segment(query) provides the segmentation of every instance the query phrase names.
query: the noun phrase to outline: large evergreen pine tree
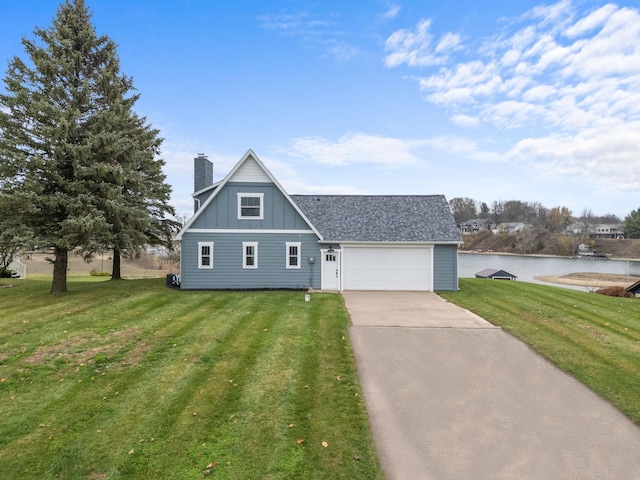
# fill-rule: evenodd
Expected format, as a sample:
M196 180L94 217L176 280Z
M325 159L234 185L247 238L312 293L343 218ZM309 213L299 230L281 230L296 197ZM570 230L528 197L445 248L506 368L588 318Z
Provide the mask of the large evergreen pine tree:
M120 260L123 253L131 253L148 244L170 244L175 222L166 217L175 215L175 211L169 204L171 189L165 182L166 178L162 171L163 160L156 158L162 139L158 137L159 132L146 124L146 119L138 117L132 108L139 95L131 95L133 88L130 78L121 76L118 82L98 86L104 104L97 115L94 124L95 175L91 176L96 179L95 190L100 193L100 208L109 223L109 234L104 243L113 250L113 264L112 279L121 279ZM117 71L117 59L112 66Z
M5 79L7 93L0 96L0 193L20 208L14 212L29 229L34 243L52 247L54 251L52 293L66 293L67 256L71 249L78 248L86 255L108 247L119 253L146 244L148 232L173 210L168 206L169 188L161 171L162 161L155 160L161 141L157 133L132 111L138 96L133 94L132 80L121 74L115 43L106 36L98 36L91 22L91 15L83 0L66 1L58 9L51 28L34 30L37 41L22 39L29 62L13 57Z

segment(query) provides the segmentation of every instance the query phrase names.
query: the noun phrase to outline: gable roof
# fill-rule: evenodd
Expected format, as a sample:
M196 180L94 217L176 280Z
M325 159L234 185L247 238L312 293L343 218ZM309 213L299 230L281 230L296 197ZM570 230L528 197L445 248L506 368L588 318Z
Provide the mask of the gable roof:
M176 240L181 240L183 235L206 209L206 208L223 189L225 185L231 181L238 171L240 171L247 161L254 161L265 176L270 181L276 186L287 200L300 215L319 238L322 238L319 232L295 203L269 171L264 165L253 151L250 148L241 159L224 178L223 180L216 184L217 188L213 192L200 207L176 236ZM259 176L262 177L261 173Z
M195 192L190 195L194 198L208 191L216 188L220 185L221 181L219 181L207 186L202 189Z
M461 235L444 195L415 196L411 195L374 196L358 195L292 195L291 198L320 232L325 243L330 242L422 242L461 243Z

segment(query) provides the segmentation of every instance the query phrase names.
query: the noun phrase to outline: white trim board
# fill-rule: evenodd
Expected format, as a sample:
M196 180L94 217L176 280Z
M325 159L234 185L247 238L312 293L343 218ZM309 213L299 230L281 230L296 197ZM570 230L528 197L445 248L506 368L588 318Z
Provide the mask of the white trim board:
M314 230L290 230L268 229L190 229L183 234L195 233L206 234L285 234L289 235L294 234L315 234Z

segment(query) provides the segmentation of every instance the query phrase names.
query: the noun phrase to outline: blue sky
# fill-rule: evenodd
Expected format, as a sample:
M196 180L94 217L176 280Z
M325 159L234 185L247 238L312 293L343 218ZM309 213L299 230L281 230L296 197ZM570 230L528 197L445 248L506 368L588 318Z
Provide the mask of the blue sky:
M214 163L214 178L219 181L251 147L289 193L443 194L449 199L462 196L482 201L507 200L538 201L547 207L566 206L579 216L586 207L598 215L613 213L622 218L640 206L640 0L539 2L526 0L448 1L331 1L87 0L97 31L117 41L123 72L132 77L141 97L136 110L161 131L168 182L173 186L172 203L180 212L191 212L193 156L205 152ZM59 2L54 0L0 1L3 23L0 33L0 60L3 74L12 55L24 56L20 38L33 38L33 27L49 27Z

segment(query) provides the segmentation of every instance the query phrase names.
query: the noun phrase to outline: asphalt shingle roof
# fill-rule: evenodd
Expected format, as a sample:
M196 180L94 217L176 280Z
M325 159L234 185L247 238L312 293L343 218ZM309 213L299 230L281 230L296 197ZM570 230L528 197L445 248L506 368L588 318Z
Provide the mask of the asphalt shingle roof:
M291 198L323 236L325 241L398 242L461 242L461 235L444 195L415 196L411 195L372 196L360 195L291 195Z

